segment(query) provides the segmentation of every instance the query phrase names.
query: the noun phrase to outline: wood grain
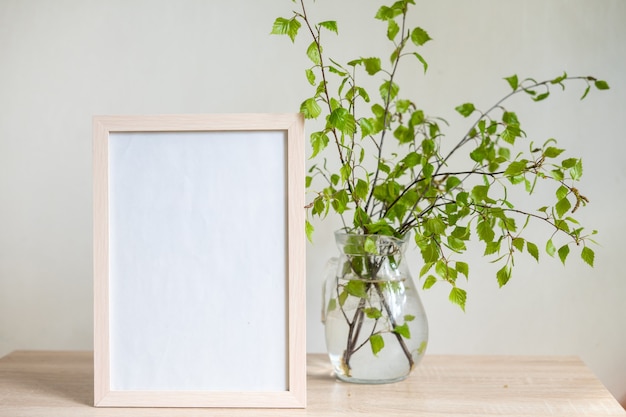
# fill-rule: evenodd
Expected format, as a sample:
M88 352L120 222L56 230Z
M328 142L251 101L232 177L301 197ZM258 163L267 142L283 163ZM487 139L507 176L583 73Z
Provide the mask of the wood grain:
M93 408L93 354L89 352L52 352L18 351L0 359L0 417L149 416L233 416L378 416L447 416L525 416L529 417L556 416L626 416L626 412L586 366L577 357L462 356L428 355L408 379L399 383L386 385L360 385L337 382L332 375L331 368L325 355L308 355L308 405L306 409L203 409Z

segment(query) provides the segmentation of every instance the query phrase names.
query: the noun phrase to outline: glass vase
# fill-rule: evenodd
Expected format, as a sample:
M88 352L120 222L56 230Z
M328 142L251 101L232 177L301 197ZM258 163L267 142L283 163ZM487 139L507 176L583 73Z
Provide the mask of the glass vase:
M424 309L405 261L404 254L408 238L401 239L380 235L366 235L338 232L334 234L341 255L329 261L323 291L323 307L322 316L324 324L327 350L337 378L346 382L378 384L395 382L405 379L418 363L425 352L428 340L428 325Z

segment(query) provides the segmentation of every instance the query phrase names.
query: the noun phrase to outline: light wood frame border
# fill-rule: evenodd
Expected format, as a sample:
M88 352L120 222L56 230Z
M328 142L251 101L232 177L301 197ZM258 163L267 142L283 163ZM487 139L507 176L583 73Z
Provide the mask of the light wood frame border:
M306 324L304 208L304 124L301 114L216 114L210 115L101 116L95 116L93 120L94 220L94 387L94 406L101 407L230 407L255 408L304 408L306 404L306 352L305 335ZM287 247L287 341L288 387L286 391L273 392L155 391L111 391L110 386L109 301L109 134L116 132L195 132L231 131L285 131L287 135L287 176L287 207L286 211Z

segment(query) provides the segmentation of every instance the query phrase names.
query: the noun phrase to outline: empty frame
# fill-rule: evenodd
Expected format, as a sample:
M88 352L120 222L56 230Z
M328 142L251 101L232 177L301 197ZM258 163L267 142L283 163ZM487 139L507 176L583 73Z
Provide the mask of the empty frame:
M299 114L246 114L224 115L98 116L94 117L94 401L96 406L158 407L258 407L295 408L305 407L306 385L304 245L304 172L303 119Z

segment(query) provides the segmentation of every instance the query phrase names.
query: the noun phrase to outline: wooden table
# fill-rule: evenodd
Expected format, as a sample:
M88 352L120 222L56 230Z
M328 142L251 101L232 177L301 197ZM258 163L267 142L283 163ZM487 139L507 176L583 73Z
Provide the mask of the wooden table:
M292 410L256 409L165 409L93 408L93 353L86 352L16 351L0 359L0 417L147 416L273 416L374 416L378 417L418 416L422 417L487 416L626 416L626 412L584 364L576 357L528 357L427 355L412 376L403 382L386 385L358 385L339 382L334 379L325 355L308 355L308 408Z

